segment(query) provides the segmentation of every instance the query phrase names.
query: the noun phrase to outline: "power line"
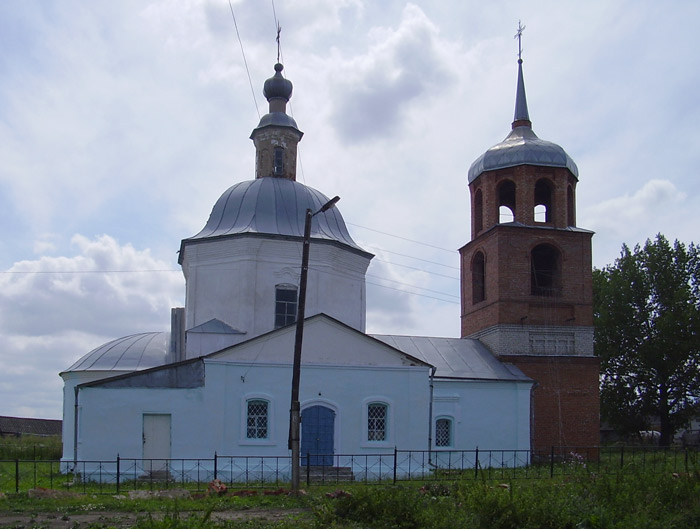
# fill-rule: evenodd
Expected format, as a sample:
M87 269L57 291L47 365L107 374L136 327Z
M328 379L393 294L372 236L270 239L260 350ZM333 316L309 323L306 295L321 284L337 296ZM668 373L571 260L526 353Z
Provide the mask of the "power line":
M424 294L419 294L421 293L407 291L399 288L389 286L376 283L370 281L366 281L366 284L368 284L400 292L411 295L419 296L444 302L458 305L461 303L457 301L448 300Z
M239 42L244 63L248 78L251 91L253 97L256 110L259 119L261 118L260 113L255 95L255 91L253 85L249 69L244 51L243 45L238 28L231 0L229 0L230 11L233 19L234 25Z
M413 270L424 272L428 274L458 281L460 280L460 278L443 274L436 273L422 268L414 267L407 265L381 259L375 256L373 259L373 263L375 261L387 263L391 265L406 268ZM444 264L440 266L445 266Z
M385 235L389 236L410 242L418 244L436 249L442 250L454 254L455 250L453 249L448 249L437 246L427 243L425 243L389 233L374 229L348 222L346 224Z
M460 270L460 268L436 262L405 254L395 252L380 248L371 245L368 247L376 250L412 259L433 264L451 269Z
M144 273L159 272L157 273L166 272L182 272L182 270L174 269L146 269L142 270L47 270L25 271L0 271L1 274L99 274L122 273Z
M366 277L371 277L377 279L394 283L411 288L417 289L436 294L447 296L460 299L458 296L451 294L433 290L406 283L396 280L394 280L370 274L366 274Z

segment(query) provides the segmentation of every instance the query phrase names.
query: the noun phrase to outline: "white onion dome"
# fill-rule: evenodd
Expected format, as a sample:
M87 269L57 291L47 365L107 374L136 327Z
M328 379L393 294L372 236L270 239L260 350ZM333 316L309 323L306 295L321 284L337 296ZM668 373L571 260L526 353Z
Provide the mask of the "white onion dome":
M515 113L511 131L503 141L490 148L472 163L468 173L468 183L472 182L484 172L523 165L530 165L566 168L578 179L578 169L572 158L557 144L541 139L534 133L528 111L522 69L522 60L519 58L518 80Z
M303 238L306 210L318 211L329 199L321 192L295 181L283 178L265 177L254 180L237 183L224 192L215 204L208 221L203 229L195 235L182 241L179 263L182 263L186 245L216 238L249 235L255 235L279 238ZM351 238L339 209L334 207L319 215L313 216L311 228L311 239L332 242L363 254L367 254Z

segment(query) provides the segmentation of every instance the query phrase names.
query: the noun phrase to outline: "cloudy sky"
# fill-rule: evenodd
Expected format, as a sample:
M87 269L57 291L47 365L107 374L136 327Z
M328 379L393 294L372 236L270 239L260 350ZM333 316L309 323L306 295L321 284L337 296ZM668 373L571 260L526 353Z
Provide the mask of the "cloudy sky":
M520 18L526 27L523 40L524 74L534 132L563 146L579 165L578 226L594 230L594 266L612 263L624 242L633 245L662 231L668 238L699 242L696 216L700 208L700 62L696 29L700 8L697 1L523 1L275 0L274 9L282 27L282 56L287 77L294 83L291 111L303 132L299 180L331 196L341 195L339 206L355 240L377 256L368 273L368 331L441 336L459 336L458 248L469 241L468 167L482 152L508 135L513 116L518 44L513 38ZM176 262L179 242L202 229L215 201L231 184L254 177L254 148L248 136L267 109L261 87L276 61L275 24L272 1L237 0L232 3L252 82L251 89L228 0L6 0L0 3L0 402L0 414L61 419L62 381L57 374L91 349L111 339L138 332L168 329L170 308L184 303L184 280Z

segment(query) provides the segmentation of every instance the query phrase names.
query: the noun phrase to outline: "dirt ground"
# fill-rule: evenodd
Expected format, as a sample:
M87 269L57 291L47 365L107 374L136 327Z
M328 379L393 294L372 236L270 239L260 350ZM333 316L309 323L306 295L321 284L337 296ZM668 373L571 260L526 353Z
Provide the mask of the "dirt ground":
M30 528L28 527L52 529L66 528L75 529L93 524L101 524L113 526L119 528L130 528L139 519L148 518L148 514L141 513L108 511L61 515L54 513L16 513L0 511L0 527ZM250 510L212 512L211 520L235 520L260 519L274 521L296 516L309 512L304 509L248 509ZM204 513L197 512L193 513L179 513L181 518L192 516L202 517ZM150 515L154 518L163 518L163 512Z

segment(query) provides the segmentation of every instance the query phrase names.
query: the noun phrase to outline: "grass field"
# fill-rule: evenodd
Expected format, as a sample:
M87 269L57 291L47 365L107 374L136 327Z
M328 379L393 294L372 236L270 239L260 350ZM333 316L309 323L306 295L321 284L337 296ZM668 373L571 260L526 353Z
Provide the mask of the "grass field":
M381 484L339 484L309 487L308 494L297 497L289 496L276 485L259 483L239 484L222 495L206 493L208 483L144 483L124 481L118 495L114 483L87 482L71 474L62 474L57 461L4 461L0 465L0 526L18 529L98 528L102 529L134 527L140 529L217 528L384 529L460 528L471 529L695 529L700 527L700 464L695 452L654 451L618 448L600 452L596 460L586 460L575 455L521 468L498 468L438 470L432 474L432 480ZM170 489L167 495L158 494L160 488Z
M581 472L564 477L505 481L483 479L385 485L345 485L341 494L326 495L338 487L314 487L305 496L265 495L262 489L248 491L243 495L186 495L179 498L152 497L129 499L127 495L67 494L45 498L30 498L27 493L7 494L0 498L0 525L7 527L53 528L62 526L76 529L84 527L191 528L245 527L250 528L399 528L403 529L442 528L514 529L518 528L623 529L691 529L700 527L700 474L695 471L688 473L668 473L635 472L599 475L593 472ZM100 513L97 519L89 518L89 513Z
M14 459L31 460L53 460L60 459L62 452L62 442L60 436L41 436L26 435L18 437L0 437L0 460L10 460Z

